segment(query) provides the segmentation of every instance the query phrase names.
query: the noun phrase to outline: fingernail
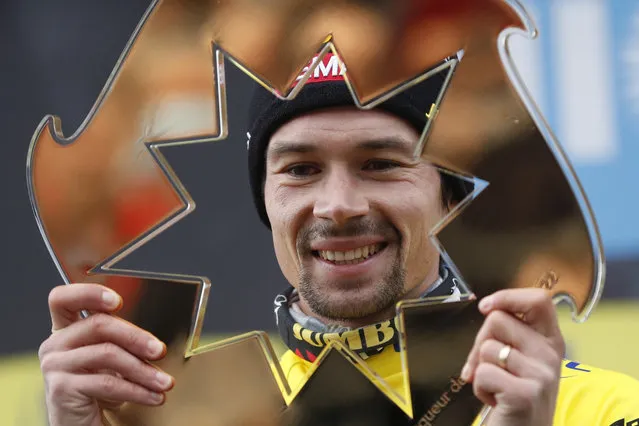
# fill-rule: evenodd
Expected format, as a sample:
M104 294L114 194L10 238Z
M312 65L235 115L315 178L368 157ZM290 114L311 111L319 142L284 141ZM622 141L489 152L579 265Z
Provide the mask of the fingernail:
M120 301L118 295L111 291L104 291L102 294L102 299L106 306L110 308L114 308L118 306Z
M158 393L152 392L151 395L152 402L158 404L162 403L164 400L164 395L160 393Z
M164 347L162 343L157 340L153 339L148 342L148 349L150 353L150 355L156 357L161 355L164 350Z
M156 380L161 387L166 389L167 388L172 384L172 377L164 372L158 371L156 374Z
M484 312L490 309L492 304L492 301L490 297L485 297L480 301L478 306L480 310Z
M467 382L469 378L470 374L470 366L467 364L465 364L461 372L461 379Z

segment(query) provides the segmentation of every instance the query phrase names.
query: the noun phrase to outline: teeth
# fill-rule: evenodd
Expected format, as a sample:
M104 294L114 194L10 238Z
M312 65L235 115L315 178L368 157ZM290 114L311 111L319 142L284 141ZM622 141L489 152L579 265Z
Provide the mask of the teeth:
M340 264L354 264L362 261L373 255L380 250L381 244L372 244L374 245L369 245L352 250L346 251L337 251L323 250L319 251L319 256L324 259Z

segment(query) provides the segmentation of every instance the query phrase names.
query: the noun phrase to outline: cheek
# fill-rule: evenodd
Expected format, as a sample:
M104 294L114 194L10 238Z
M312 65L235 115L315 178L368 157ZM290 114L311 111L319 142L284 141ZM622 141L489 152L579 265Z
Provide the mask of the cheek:
M276 257L282 273L292 286L296 286L299 274L299 269L296 246L295 242L298 228L297 224L299 220L296 213L300 210L292 196L291 198L286 188L273 188L267 183L264 191L266 211L271 225L273 244Z
M288 236L288 239L294 239L288 243L294 244L295 235L303 214L307 210L304 205L305 202L298 192L296 188L287 187L275 184L266 183L264 193L266 211L273 230L278 229L282 235Z
M439 223L444 216L438 197L432 202L425 203L420 199L414 201L410 207L405 209L403 216L405 218L403 226L407 228L405 232L410 247L407 247L413 257L420 257L423 250L430 250L434 247L430 237L432 231L435 225Z
M438 252L430 237L431 231L446 215L441 200L441 189L438 174L409 189L397 192L402 195L396 199L394 214L405 238L404 245L404 253L407 272L415 278L431 268Z
M433 227L444 217L446 213L442 204L440 180L439 182L438 174L434 175L417 184L395 191L396 195L394 202L397 217L401 223L406 227L405 232L410 238L416 241L429 241L428 237Z
M274 231L273 232L273 239L275 255L279 266L282 273L286 279L292 286L296 287L299 274L299 269L296 260L295 253L290 250L287 241L286 236Z

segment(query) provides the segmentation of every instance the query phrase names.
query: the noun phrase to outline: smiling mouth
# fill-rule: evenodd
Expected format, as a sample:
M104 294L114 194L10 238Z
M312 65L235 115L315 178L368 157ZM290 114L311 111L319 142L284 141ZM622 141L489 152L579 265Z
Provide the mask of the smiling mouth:
M367 260L381 251L387 246L387 243L379 243L375 244L372 244L346 251L320 250L313 251L313 255L329 263L337 265L349 265L361 263Z

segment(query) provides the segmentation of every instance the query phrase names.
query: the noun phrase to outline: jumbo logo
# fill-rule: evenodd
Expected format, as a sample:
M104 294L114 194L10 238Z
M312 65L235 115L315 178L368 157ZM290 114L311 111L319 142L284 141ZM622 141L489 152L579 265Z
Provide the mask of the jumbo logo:
M295 323L293 327L294 338L316 347L323 347L333 341L338 341L343 343L350 349L356 352L368 353L370 350L377 349L384 346L393 340L397 332L396 324L396 320L391 321L386 321L359 329L336 333L318 333L302 327L299 323Z

